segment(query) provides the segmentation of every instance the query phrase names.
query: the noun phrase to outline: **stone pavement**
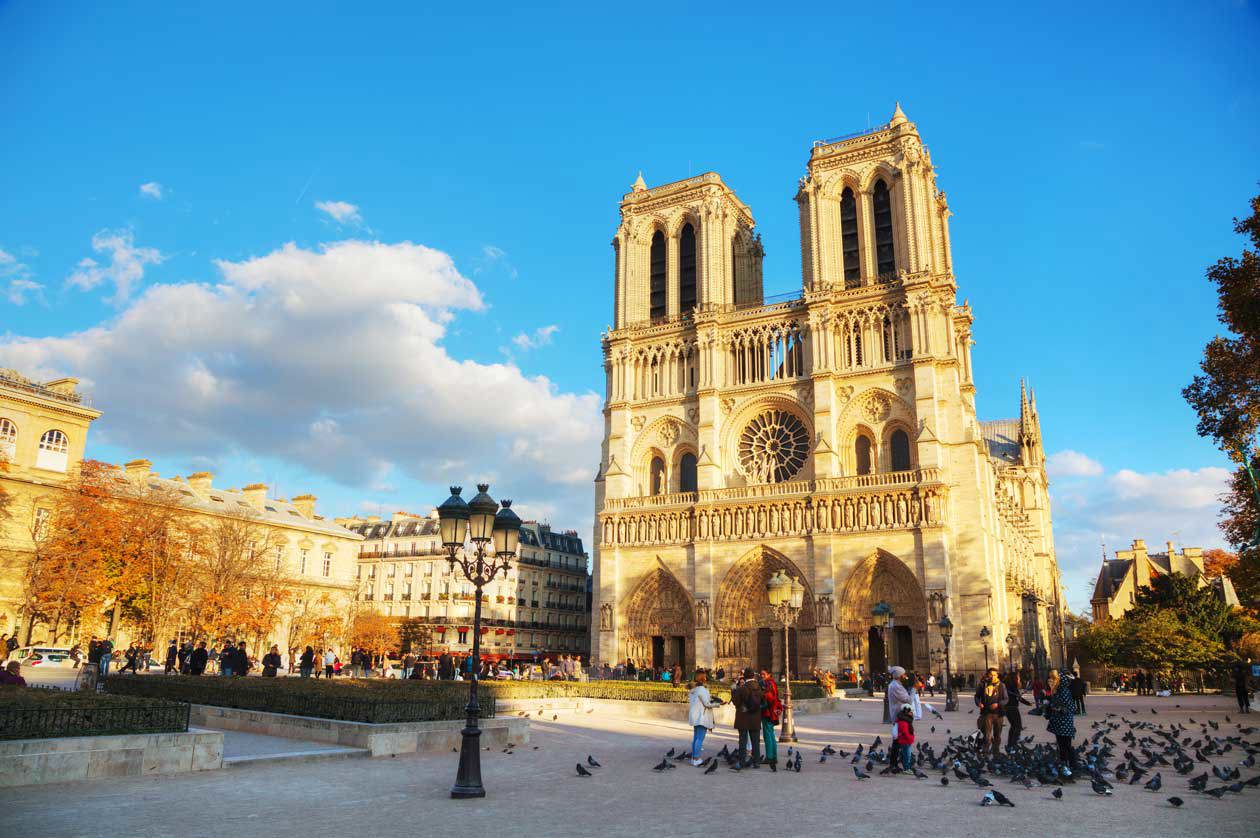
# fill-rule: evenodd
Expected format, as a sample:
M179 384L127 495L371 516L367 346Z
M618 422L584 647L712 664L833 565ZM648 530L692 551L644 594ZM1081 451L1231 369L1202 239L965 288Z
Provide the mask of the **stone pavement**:
M877 700L851 700L841 713L802 717L799 731L806 759L800 774L763 770L734 773L723 767L711 776L687 765L659 774L649 769L669 747L688 748L690 729L678 722L601 718L599 714L569 713L532 723L532 743L513 754L483 751L483 773L489 796L480 802L448 799L458 760L455 753L392 758L261 764L199 774L72 783L0 793L3 835L201 837L432 834L485 837L507 828L522 836L710 836L736 829L742 835L992 835L1036 832L1048 835L1170 835L1255 836L1260 830L1260 788L1216 800L1186 790L1186 778L1166 770L1160 794L1122 785L1111 798L1096 797L1085 782L1066 788L1059 802L1044 789L1027 790L998 783L1018 808L980 808L981 789L952 779L948 787L903 776L856 781L847 759L818 764L818 751L827 743L846 750L883 732ZM1090 716L1077 720L1081 732L1108 711L1159 722L1215 721L1232 733L1238 721L1260 727L1260 714L1237 716L1229 699L1210 695L1165 698L1089 697ZM946 728L959 732L975 726L965 707L942 722L921 721L916 732L939 746ZM590 754L606 766L589 779L577 779L573 766ZM735 741L728 729L709 736L706 754ZM1044 722L1030 717L1027 732L1045 740ZM1236 748L1219 765L1236 764L1245 756ZM1166 803L1173 793L1187 800L1180 810ZM1244 779L1257 772L1243 767Z
M365 749L338 746L281 737L229 730L220 731L223 735L223 753L225 766L241 766L247 763L288 759L307 760L318 758L351 757L365 757L371 754Z

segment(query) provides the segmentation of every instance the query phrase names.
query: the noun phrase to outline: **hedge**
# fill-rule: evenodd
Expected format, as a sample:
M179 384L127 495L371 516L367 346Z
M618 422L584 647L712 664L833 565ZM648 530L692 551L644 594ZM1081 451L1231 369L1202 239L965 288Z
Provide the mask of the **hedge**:
M368 723L388 723L455 720L465 717L466 693L423 694L408 690L393 681L394 689L364 689L367 679L339 679L331 681L319 679L246 677L242 678L163 675L123 676L106 677L103 689L112 694L169 699L213 706ZM480 699L480 717L491 718L495 715L495 700L491 694Z
M189 705L146 697L123 697L91 692L70 692L15 686L0 686L0 740L34 738L50 738L148 733L182 732L188 729Z

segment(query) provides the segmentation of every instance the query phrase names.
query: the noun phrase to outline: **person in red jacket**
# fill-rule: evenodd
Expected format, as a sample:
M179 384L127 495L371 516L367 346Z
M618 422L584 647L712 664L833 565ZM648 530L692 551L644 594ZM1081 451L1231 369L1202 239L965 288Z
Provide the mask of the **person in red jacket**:
M776 683L769 671L763 669L760 674L760 680L763 692L762 729L764 762L770 766L772 772L777 772L777 744L774 727L779 723L783 708Z
M912 763L911 748L915 741L913 723L914 717L913 706L907 703L902 705L896 719L896 734L890 762L893 774L912 770Z

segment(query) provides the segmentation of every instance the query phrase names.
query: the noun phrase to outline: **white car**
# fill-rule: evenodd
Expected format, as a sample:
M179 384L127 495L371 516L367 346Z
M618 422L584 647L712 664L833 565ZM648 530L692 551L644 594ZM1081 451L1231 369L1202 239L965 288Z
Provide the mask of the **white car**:
M78 662L72 657L70 647L36 646L16 648L8 657L7 661L18 661L21 665L24 675L47 670L73 670L78 666Z

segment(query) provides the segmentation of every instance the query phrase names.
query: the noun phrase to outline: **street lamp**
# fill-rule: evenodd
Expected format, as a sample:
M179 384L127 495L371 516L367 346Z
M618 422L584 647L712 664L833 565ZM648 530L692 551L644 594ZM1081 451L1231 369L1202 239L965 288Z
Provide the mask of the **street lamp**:
M437 508L440 532L451 570L458 564L466 579L475 586L475 599L473 629L473 646L469 676L469 697L466 726L461 730L462 740L457 779L451 791L451 798L485 797L485 790L481 780L478 684L480 648L482 589L501 571L506 576L517 549L521 520L510 508L511 500L504 500L501 507L488 494L488 484L478 484L478 494L467 504L460 496L461 487L451 486L451 496ZM472 543L471 556L465 545L470 539Z
M885 654L886 664L891 666L895 664L890 653L895 614L893 608L887 602L880 600L872 609L872 615L883 618L884 622L876 626L880 634L881 640L885 645Z
M1006 643L1008 650L1008 671L1014 671L1015 667L1014 662L1014 649L1015 639L1013 634L1008 634L1006 638Z
M987 638L992 634L987 626L983 626L980 631L979 635L984 645L985 663L985 667L986 673L989 668L989 658L987 640Z
M796 622L802 608L805 589L801 583L781 570L777 570L767 582L767 592L769 601L777 619L783 624L784 636L784 663L783 672L785 703L780 741L797 742L797 738L793 719L790 679L789 627Z
M944 645L946 675L945 676L946 700L945 710L950 711L956 710L957 706L953 688L952 668L950 661L950 643L953 631L953 625L948 616L943 614L938 626Z

